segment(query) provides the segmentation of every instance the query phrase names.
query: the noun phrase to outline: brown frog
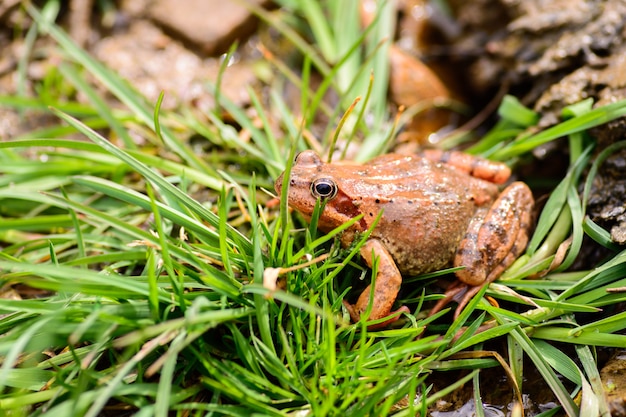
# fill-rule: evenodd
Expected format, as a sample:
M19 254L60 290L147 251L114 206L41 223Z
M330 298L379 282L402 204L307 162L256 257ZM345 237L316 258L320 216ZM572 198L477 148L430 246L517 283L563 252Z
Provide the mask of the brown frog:
M453 298L460 300L456 315L480 288L495 280L525 249L531 224L531 213L534 203L532 194L527 185L521 182L513 182L501 192L496 184L503 184L511 176L507 165L478 158L459 152L432 151L410 156L391 154L380 156L364 164L342 163L325 163L314 151L304 151L296 157L289 180L288 204L308 218L312 214L317 200L324 200L325 205L319 220L319 229L327 232L361 214L362 218L341 235L342 245L347 246L361 233L367 231L380 214L380 219L359 253L371 269L374 258L378 256L378 271L375 282L370 320L377 320L389 316L402 282L401 274L414 275L433 271L450 266L463 266L456 274L460 282L448 289L445 297L431 310L431 314L441 309ZM367 309L371 290L367 287L354 305L344 302L355 323ZM283 174L276 180L275 189L280 195L284 182ZM405 306L396 312L409 312ZM397 314L383 325L398 318Z

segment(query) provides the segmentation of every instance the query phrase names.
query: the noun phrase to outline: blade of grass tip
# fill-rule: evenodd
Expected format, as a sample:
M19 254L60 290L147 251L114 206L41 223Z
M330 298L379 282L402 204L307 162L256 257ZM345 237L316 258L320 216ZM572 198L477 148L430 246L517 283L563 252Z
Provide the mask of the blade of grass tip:
M542 339L560 342L593 346L597 346L623 348L626 344L626 336L619 334L598 333L597 331L581 331L573 335L570 330L555 326L547 326L534 329L532 335L536 339Z
M562 109L561 113L563 118L567 119L578 116L582 115L591 111L594 103L594 98L588 98L567 106Z
M383 153L387 151L391 145L396 132L398 128L399 122L401 118L404 111L404 107L402 105L398 110L393 123L389 130L387 136L380 142L379 147L375 152L378 154Z
M223 78L226 68L230 66L233 61L233 57L238 47L238 42L236 41L229 47L228 51L220 56L220 64L216 80L214 94L215 108L213 112L218 118L221 111L221 90Z
M165 92L161 91L155 104L153 113L153 117L154 129L157 139L163 144L165 144L161 132L160 115L160 111L161 107L164 97L164 93Z
M586 235L587 235L596 242L608 249L618 253L621 249L620 245L614 243L612 238L609 232L594 222L586 215L583 220L583 229Z
M188 196L181 190L171 184L145 164L133 157L128 153L117 147L103 137L74 118L56 109L50 109L54 114L76 128L82 133L86 135L92 141L130 166L143 176L154 184L161 193L167 193L179 202L187 207L200 216L214 227L219 228L220 221L219 216L209 210L201 204ZM243 235L240 231L232 227L228 227L228 233L231 235L237 235L239 241L243 243L243 250L249 254L251 248L249 239Z
M455 342L453 346L447 351L439 355L439 359L443 359L450 356L459 351L471 345L466 345L465 342L473 336L484 320L485 316L484 311L481 315L468 326L466 328L460 336Z
M326 200L322 201L318 199L316 200L314 208L309 221L309 226L307 230L305 243L307 247L316 247L311 244L317 237L317 228L319 221L320 216L324 209L326 204Z
M328 163L331 163L334 150L340 134L341 130L349 116L352 112L358 103L361 99L361 97L356 97L354 101L346 111L340 120L338 124L330 144L329 145L329 152L327 160Z
M381 40L372 51L368 54L356 73L354 75L353 80L347 90L346 97L353 91L361 91L366 88L366 99L361 103L361 109L356 119L353 123L353 131L348 138L347 144L343 146L347 149L348 145L359 128L366 128L362 122L363 117L365 113L372 114L374 118L373 131L378 131L383 124L382 120L387 121L388 117L386 100L387 94L387 84L385 84L383 94L378 92L380 90L381 78L388 79L387 69L388 61L384 61L385 67L385 71L381 71L381 76L374 77L375 72L371 71L367 84L367 88L360 85L365 83L360 81L370 62L380 55L380 50L384 49L389 44L388 40ZM373 145L379 143L375 140L377 135L368 135L362 145L357 160L362 160L369 159L366 155L376 155L382 151L379 150L372 152ZM384 102L382 110L378 109L377 102ZM382 148L389 142L383 140L382 145L378 144L378 148ZM335 109L335 115L340 110L339 106ZM328 128L324 136L328 137ZM375 100L370 100L373 93ZM374 108L373 112L370 107Z
M569 417L574 417L578 416L578 408L561 382L540 352L536 347L533 341L520 329L513 329L510 334L520 345L523 350L529 357L547 384L555 395Z
M582 385L582 392L580 404L580 413L579 417L596 417L600 415L599 398L593 391L591 386L583 376L581 371ZM604 396L604 393L600 394ZM607 415L610 416L610 413Z
M497 111L498 115L503 119L511 122L517 126L523 127L525 128L536 125L539 119L539 114L530 109L525 106L515 97L507 94L504 97Z
M522 134L523 130L514 126L511 122L504 120L499 120L493 128L489 131L476 143L468 148L465 152L472 154L480 155L484 157L491 157L492 153L496 151L504 145L504 142Z
M85 95L91 104L96 110L102 119L106 121L107 125L122 141L125 147L131 149L136 149L137 147L127 131L113 114L108 104L102 99L85 79L73 66L63 62L59 67L60 71L68 81L74 85L79 91Z
M59 265L54 246L52 242L49 242L49 246L48 244L49 249L50 259L50 263L56 266L58 266Z
M576 345L575 348L580 361L586 374L589 378L591 388L598 403L598 407L599 415L603 417L610 417L611 414L608 406L604 388L598 370L597 364L593 354L588 346ZM584 376L581 372L580 378L585 382ZM585 388L583 385L583 396L585 396Z
M370 80L365 97L360 110L355 121L353 128L350 134L347 138L340 157L340 160L344 160L348 149L349 149L350 143L356 138L356 134L358 129L361 124L371 96L374 80L374 74L372 71L370 74Z

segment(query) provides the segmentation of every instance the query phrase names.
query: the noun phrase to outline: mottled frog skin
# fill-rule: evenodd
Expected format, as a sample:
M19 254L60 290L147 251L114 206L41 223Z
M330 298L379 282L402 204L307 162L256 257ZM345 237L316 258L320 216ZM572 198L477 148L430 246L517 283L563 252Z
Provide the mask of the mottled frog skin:
M383 155L364 164L346 163L325 163L314 151L304 151L296 157L289 179L288 205L310 218L317 200L325 200L325 206L319 220L319 229L327 232L361 214L362 218L341 235L342 244L348 247L359 233L367 231L382 211L380 219L360 253L367 265L371 268L374 256L379 257L378 273L375 281L374 298L369 319L376 320L388 316L399 291L403 275L415 275L453 266L464 266L456 274L461 283L452 287L433 310L438 311L453 298L463 297L456 314L482 286L495 280L525 249L531 224L531 214L534 202L530 189L523 182L513 182L501 192L497 184L505 183L511 173L506 165L489 161L458 152L427 151L422 154L409 156L392 154ZM345 303L353 321L357 322L369 305L370 287L363 291L355 305ZM284 182L283 174L276 180L275 189L280 195ZM409 311L405 306L399 312Z

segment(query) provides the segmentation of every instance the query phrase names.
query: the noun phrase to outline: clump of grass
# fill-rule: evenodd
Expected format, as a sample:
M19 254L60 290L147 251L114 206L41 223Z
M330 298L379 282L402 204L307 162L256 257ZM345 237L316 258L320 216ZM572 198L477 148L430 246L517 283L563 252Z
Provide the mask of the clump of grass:
M343 126L351 137L364 140L363 155L379 152L375 139L391 136L394 121L385 104L384 38L391 39L393 23L386 5L370 30L342 26L347 11L359 2L294 2L284 0L281 6L297 11L318 41L319 50L302 39L295 26L282 23L280 10L271 13L249 6L265 20L274 24L305 56L300 75L272 60L302 91L302 114L293 114L275 89L266 111L260 97L250 90L252 104L266 126L261 130L220 92L219 82L210 86L222 107L251 135L247 143L216 112L208 115L210 126L184 113L168 114L143 99L131 86L76 46L54 22L54 1L41 12L28 8L41 31L54 39L69 59L57 68L63 82L85 93L89 103L65 103L51 94L40 97L0 97L0 103L18 108L48 110L65 124L0 143L1 242L0 276L5 289L21 284L39 292L35 298L0 300L0 356L0 409L17 415L99 415L107 410L132 409L137 415L206 414L239 416L253 413L279 416L298 413L314 415L426 415L427 407L465 383L473 383L480 403L480 369L501 366L507 371L516 397L521 399L524 356L537 367L568 415L607 414L594 355L595 346L626 346L624 314L578 324L576 312L592 313L625 300L624 294L606 290L624 286L625 251L590 271L567 272L585 233L612 249L608 235L583 215L590 182L602 160L621 144L605 150L593 161L582 200L576 190L590 159L592 142L582 136L584 130L626 114L624 101L592 110L589 104L566 111L572 118L534 136L523 133L537 118L510 97L501 106L502 121L470 151L512 163L544 142L568 135L572 160L568 174L555 189L543 211L528 251L502 278L474 298L456 321L443 331L430 323L442 316L408 315L402 327L368 332L365 323L350 324L341 304L350 289L350 277L362 273L354 261L359 245L344 250L330 244L347 225L321 237L313 224L298 231L282 200L280 213L263 205L273 180L307 144L302 140L317 111L327 111L331 121L320 146L331 144L333 127L358 94L364 97ZM263 168L257 172L227 172L207 163L188 143L168 127L173 120L219 148L222 157ZM465 377L436 393L426 378L437 370L473 369ZM136 146L127 132L130 125L141 126L148 142L171 151L170 159L155 157ZM95 77L125 108L113 112L86 79ZM417 312L422 308L430 277L412 280L411 284ZM496 338L507 338L508 359L482 350L484 343ZM529 307L521 314L485 302L483 294ZM324 90L333 88L339 94L341 105L332 110L323 106ZM574 344L578 363L552 346L552 340ZM323 76L322 88L313 92L308 79L313 69ZM189 195L200 188L210 189L212 200L198 201ZM118 147L96 130L105 127L121 139ZM526 279L552 265L556 268L539 281ZM269 120L283 127L285 138L275 136ZM585 405L581 410L572 399L581 390ZM559 374L577 386L571 393L565 388ZM269 287L280 275L285 283L281 290ZM376 81L370 82L370 68L375 68ZM67 138L78 133L87 141ZM236 159L243 148L247 160ZM566 253L558 267L559 250Z

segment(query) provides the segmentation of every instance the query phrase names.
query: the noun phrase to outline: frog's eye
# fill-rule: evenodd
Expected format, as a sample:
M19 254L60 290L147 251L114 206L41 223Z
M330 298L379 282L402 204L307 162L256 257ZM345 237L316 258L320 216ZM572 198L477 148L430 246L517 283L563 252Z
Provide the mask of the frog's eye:
M332 180L328 178L317 178L311 185L311 192L314 197L322 199L332 199L337 193L337 187L336 183Z

